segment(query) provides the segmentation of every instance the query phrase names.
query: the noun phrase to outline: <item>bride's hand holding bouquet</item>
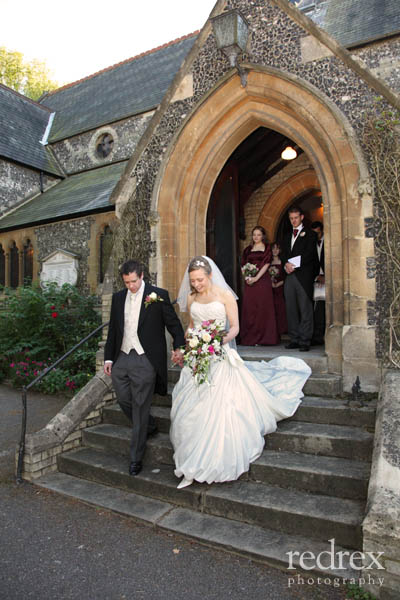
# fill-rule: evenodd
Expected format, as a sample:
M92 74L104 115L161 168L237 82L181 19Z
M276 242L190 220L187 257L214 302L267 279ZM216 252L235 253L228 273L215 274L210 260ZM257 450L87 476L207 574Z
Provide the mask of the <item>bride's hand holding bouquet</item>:
M188 367L191 371L196 383L199 385L205 382L209 383L208 377L212 360L219 360L223 358L224 351L223 346L224 342L224 338L227 334L226 330L214 320L202 321L200 326L187 329L186 335L186 345L183 351L183 364Z

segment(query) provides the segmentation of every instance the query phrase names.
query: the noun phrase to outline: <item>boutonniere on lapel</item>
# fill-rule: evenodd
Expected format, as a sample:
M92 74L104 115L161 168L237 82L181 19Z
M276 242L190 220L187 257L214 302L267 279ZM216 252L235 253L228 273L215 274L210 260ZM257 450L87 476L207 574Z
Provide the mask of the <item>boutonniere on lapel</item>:
M154 292L153 292L145 297L145 301L144 303L146 308L150 305L157 302L163 302L164 300L158 295Z
M305 230L304 232L303 230L300 234L300 237L304 237L306 234Z

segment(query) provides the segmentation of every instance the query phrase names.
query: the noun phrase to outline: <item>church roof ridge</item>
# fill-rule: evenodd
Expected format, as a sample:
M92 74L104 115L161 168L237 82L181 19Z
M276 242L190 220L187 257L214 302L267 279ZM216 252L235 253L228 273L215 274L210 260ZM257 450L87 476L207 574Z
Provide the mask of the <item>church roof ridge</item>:
M49 92L42 99L47 99L51 96L56 94L59 92L88 80L106 72L110 71L123 65L133 61L147 56L192 37L199 35L200 29L170 41L134 56L123 60L93 73L73 82L67 84Z
M0 83L0 89L1 87L4 91L9 92L21 99L41 109L45 109L48 113L53 113L52 109L44 105L39 102L34 100L27 96L23 94L4 84Z

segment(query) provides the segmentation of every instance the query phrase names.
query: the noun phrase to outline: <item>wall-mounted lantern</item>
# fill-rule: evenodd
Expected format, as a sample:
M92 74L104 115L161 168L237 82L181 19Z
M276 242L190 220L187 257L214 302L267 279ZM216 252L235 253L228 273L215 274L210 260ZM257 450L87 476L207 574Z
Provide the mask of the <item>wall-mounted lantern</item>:
M228 57L231 66L237 69L241 79L242 86L245 87L247 83L247 70L242 68L237 60L246 50L249 34L249 26L245 18L236 10L229 10L211 19L215 38L217 43L217 47Z

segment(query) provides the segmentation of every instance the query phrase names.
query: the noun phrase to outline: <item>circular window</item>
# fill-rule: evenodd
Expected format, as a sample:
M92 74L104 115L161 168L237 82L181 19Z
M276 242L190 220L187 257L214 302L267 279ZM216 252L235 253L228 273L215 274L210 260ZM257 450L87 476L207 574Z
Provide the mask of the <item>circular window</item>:
M113 136L109 133L104 133L97 139L96 144L96 153L99 158L105 158L110 155L113 149L114 141Z

